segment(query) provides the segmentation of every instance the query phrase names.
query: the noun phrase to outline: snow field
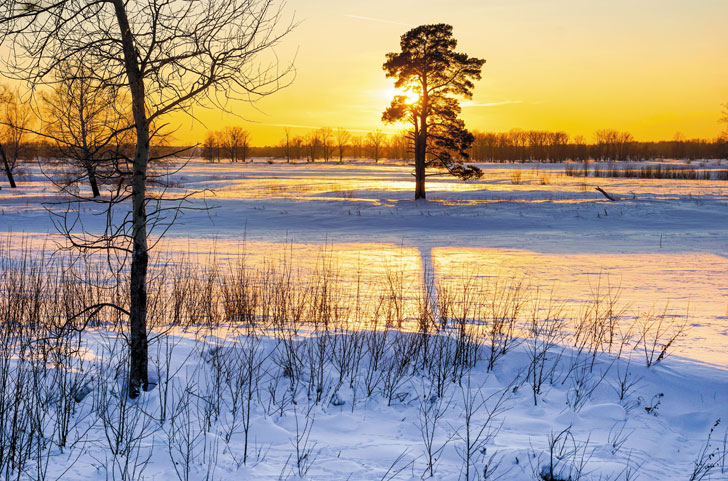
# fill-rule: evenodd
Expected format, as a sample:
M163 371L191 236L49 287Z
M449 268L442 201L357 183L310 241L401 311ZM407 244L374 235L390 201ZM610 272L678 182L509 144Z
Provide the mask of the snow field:
M349 286L340 286L328 270L298 274L291 265L246 266L244 257L236 264L178 264L156 274L150 297L152 388L133 402L125 394L127 351L123 318L110 309L65 323L63 313L78 311L79 298L94 305L123 295L121 284L97 290L88 286L98 271L77 267L63 278L32 262L4 262L0 365L3 457L0 466L5 476L23 479L304 479L317 480L422 479L540 479L552 472L556 479L689 479L701 458L710 466L707 479L725 479L724 423L708 438L709 431L724 414L728 390L724 369L671 356L670 339L679 336L684 319L670 315L642 319L642 329L627 329L616 320L618 300L607 293L586 303L591 307L575 318L563 312L562 303L545 295L540 298L512 283L488 284L488 291L472 279L425 291L404 310L411 292L398 285L405 277L385 276L375 290L363 286L355 291L371 293L354 302Z

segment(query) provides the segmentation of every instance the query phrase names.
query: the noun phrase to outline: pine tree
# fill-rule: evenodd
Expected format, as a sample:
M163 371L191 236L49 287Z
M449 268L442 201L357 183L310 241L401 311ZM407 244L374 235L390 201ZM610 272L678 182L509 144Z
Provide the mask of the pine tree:
M446 24L420 25L401 36L401 52L388 53L383 68L388 78L395 78L395 88L408 94L394 96L390 106L382 115L382 120L387 123L409 123L413 126L409 134L414 146L416 187L415 199L425 198L425 171L427 167L440 167L463 179L478 177L483 173L477 167L461 165L468 156L467 151L475 139L465 127L463 120L457 117L461 111L458 98L472 98L473 82L481 78L481 71L485 60L471 57L455 51L458 42L452 37L452 26Z

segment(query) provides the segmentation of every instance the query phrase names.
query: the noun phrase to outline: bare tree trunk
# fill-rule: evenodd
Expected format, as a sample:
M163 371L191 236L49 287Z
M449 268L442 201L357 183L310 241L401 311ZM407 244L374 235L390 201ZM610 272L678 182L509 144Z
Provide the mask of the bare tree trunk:
M2 156L5 170L7 178L9 182L11 188L17 188L13 175L12 170L9 163L4 149L0 143L0 155Z
M100 193L95 173L95 167L89 163L86 167L90 185L92 190L92 194L94 198L100 196Z
M149 155L149 128L145 108L145 95L143 78L139 68L139 63L123 0L113 0L116 16L120 27L126 71L132 98L132 108L136 132L136 146L133 164L132 187L132 233L133 241L130 286L130 348L129 397L134 398L139 395L140 388L146 390L148 386L148 347L146 319L147 309L147 290L146 282L149 256L147 241L146 196L146 174Z
M145 194L146 188L146 171L149 152L149 132L145 121L143 125L137 125L137 145L134 160L132 183L132 195L133 225L132 230L133 242L130 287L130 350L129 395L133 398L138 396L140 387L145 390L148 388L148 346L146 321L147 309L147 291L146 281L149 257L148 253Z

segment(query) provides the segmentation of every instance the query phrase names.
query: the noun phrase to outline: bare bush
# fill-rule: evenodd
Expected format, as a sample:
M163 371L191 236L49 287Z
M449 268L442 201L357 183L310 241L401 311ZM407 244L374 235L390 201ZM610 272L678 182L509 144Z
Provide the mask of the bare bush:
M718 443L713 443L712 437L716 429L720 423L720 418L713 425L710 430L706 440L697 453L692 472L689 477L689 481L699 481L704 479L709 476L711 472L719 467L723 467L727 454L725 450L725 443L722 447L715 445Z
M667 314L668 309L667 305L662 312L656 313L653 311L644 313L638 318L637 327L640 336L638 342L642 347L645 358L645 365L649 367L663 360L669 355L676 340L684 336L688 328L688 316L672 316Z
M441 421L451 406L452 400L439 395L436 388L431 384L425 385L424 380L419 390L417 390L417 398L418 416L417 421L424 447L424 452L426 463L425 474L429 473L429 477L433 477L435 473L435 468L441 454L452 438L452 434L443 438L442 433Z
M587 470L587 465L594 453L594 449L590 449L590 439L583 442L577 441L572 432L572 427L568 426L558 433L550 432L547 441L547 452L536 454L532 447L532 455L529 460L535 479L542 481L579 481L589 474Z
M534 405L538 405L538 397L541 393L544 382L551 378L559 363L561 355L552 352L563 339L564 320L562 316L563 306L555 301L552 294L543 306L539 295L537 291L533 298L530 318L527 327L527 338L525 344L529 359L529 364L526 379L532 389Z
M502 389L487 393L483 386L476 387L471 385L471 379L469 374L461 385L461 399L463 407L463 425L454 428L455 436L461 442L455 447L463 463L461 470L465 480L480 479L481 473L487 473L486 465L494 460L490 458L486 463L486 445L493 440L503 424L496 424L499 416L508 410L507 400L513 385L509 385Z

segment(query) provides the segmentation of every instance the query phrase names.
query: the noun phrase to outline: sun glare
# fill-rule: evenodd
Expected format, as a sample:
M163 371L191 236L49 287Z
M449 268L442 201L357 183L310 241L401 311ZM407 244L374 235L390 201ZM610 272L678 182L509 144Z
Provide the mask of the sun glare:
M391 101L395 96L399 96L401 95L406 97L406 103L411 105L417 102L420 96L408 91L396 88L392 86L388 89L382 90L382 95L386 100Z

